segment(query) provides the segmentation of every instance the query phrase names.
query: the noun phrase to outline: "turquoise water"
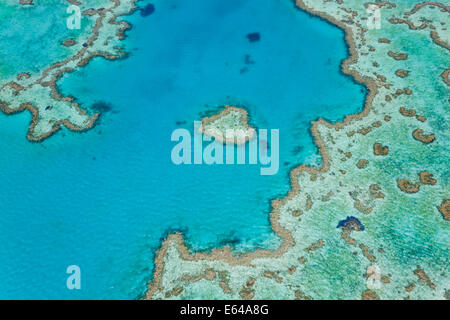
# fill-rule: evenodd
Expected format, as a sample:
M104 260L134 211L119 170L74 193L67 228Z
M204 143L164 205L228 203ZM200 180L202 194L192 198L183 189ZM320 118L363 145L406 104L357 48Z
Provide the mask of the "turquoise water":
M152 273L154 255L164 235L175 230L184 232L189 246L196 250L206 250L231 243L239 252L262 247L275 248L279 243L269 224L270 199L284 196L289 190L288 172L299 163L320 164L309 131L311 121L320 117L335 121L362 108L365 90L340 72L340 63L348 54L341 30L294 8L290 0L209 0L157 0L154 14L144 18L137 13L125 19L134 25L123 44L131 54L128 59L112 62L97 58L81 70L66 76L57 83L61 91L75 96L86 109L100 101L111 108L104 113L98 126L85 133L61 132L40 144L29 143L25 138L30 115L23 114L12 117L0 116L1 181L3 189L0 195L0 254L3 262L0 267L0 298L109 298L118 299L139 297L145 290ZM261 176L258 165L174 166L169 154L175 143L170 141L171 132L180 126L192 130L192 122L225 104L244 105L249 112L252 124L258 128L280 129L280 171L274 176ZM73 264L81 266L82 290L66 290L66 267ZM246 35L253 32L260 33L261 41L249 42Z

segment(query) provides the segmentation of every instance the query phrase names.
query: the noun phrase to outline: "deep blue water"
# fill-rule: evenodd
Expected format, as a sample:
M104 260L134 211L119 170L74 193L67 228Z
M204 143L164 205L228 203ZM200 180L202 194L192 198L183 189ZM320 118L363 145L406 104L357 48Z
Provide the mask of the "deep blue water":
M288 171L302 162L317 163L317 150L309 133L310 121L322 117L335 121L362 108L365 90L339 71L341 62L348 54L341 30L294 8L290 0L160 0L152 2L156 11L145 17L137 13L125 19L134 24L124 43L131 56L126 59L112 62L97 58L79 72L65 76L58 84L62 93L74 95L87 108L98 102L107 103L112 109L104 113L98 126L85 133L61 132L40 144L30 143L24 138L31 115L21 114L10 118L0 114L0 181L2 185L0 196L0 258L0 298L136 298L144 292L152 273L154 254L166 232L177 230L184 231L188 244L197 251L231 243L240 251L264 247L275 248L280 240L272 233L269 222L270 199L284 196L289 190ZM259 167L254 165L176 166L171 162L170 153L174 143L169 140L173 130L182 126L192 131L193 121L225 104L236 104L247 108L253 125L259 128L280 129L280 170L276 176L260 176ZM81 266L82 290L66 290L66 267L73 264ZM259 32L259 41L249 41L247 34Z

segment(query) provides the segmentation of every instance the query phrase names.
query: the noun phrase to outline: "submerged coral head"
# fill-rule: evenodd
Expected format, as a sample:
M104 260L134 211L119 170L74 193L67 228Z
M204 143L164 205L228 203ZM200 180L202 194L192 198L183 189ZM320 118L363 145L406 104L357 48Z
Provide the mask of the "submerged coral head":
M247 34L247 39L251 42L256 42L260 40L260 34L258 32L255 32Z
M143 8L140 10L140 14L142 17L146 17L154 13L155 9L155 7L152 3L148 4Z
M355 217L351 216L347 216L347 218L338 222L337 228L343 228L344 230L357 231L364 231L365 228L363 224Z

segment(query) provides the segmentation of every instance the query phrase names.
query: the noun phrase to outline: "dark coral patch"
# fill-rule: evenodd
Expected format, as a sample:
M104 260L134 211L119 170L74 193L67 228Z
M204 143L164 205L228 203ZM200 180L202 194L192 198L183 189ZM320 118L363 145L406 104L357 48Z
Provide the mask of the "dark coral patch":
M292 150L292 154L295 155L297 155L303 152L304 148L304 146L297 146Z
M250 65L250 64L254 64L254 62L249 54L246 54L244 58L244 60L245 64Z
M337 228L343 228L344 230L355 231L364 231L365 229L364 225L355 217L351 216L347 216L347 218L338 222Z
M91 106L91 109L96 112L101 113L111 112L112 110L112 105L107 102L103 101L99 101L95 103Z
M249 41L252 42L256 42L260 40L260 34L257 32L253 32L255 33L250 33L246 36Z
M142 17L146 17L154 13L155 9L155 6L153 4L149 4L144 7L145 8L140 9L140 14Z
M240 74L243 74L248 72L250 70L246 67L244 67L240 69Z

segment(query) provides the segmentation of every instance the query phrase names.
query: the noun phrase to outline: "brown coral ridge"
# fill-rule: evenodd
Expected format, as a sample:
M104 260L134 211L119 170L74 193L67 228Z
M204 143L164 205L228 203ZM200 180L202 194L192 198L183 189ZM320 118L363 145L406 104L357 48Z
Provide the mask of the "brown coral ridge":
M323 247L324 243L325 242L321 239L316 242L312 243L309 247L305 248L305 251L308 252L313 252Z
M22 5L34 5L33 0L21 0L18 2Z
M373 291L369 289L368 289L363 292L361 297L363 301L364 300L379 300L379 298L377 294Z
M366 168L369 163L369 161L365 159L360 159L356 164L357 168L362 169Z
M21 73L16 76L16 78L19 82L20 81L24 79L29 79L31 75L29 74L31 73L23 72L25 73Z
M380 186L376 184L371 184L369 188L370 195L375 199L381 199L385 197L384 193L382 191L381 193L381 188Z
M279 219L279 208L285 203L290 200L301 191L300 190L297 177L304 171L313 174L320 174L328 171L330 167L330 159L324 141L317 128L320 124L331 128L342 128L352 121L361 119L368 114L373 100L378 91L375 81L368 77L363 76L354 70L350 70L348 66L357 61L358 57L356 49L356 45L353 39L353 31L344 23L322 12L319 12L307 7L302 0L295 0L295 4L303 10L320 17L332 23L345 31L345 39L349 46L350 57L344 60L341 66L342 72L352 76L357 82L365 85L368 89L368 93L361 113L346 116L343 122L332 124L322 119L313 122L311 130L315 142L323 159L322 166L318 169L304 165L304 164L291 171L290 175L291 189L288 194L284 199L278 199L272 202L273 209L270 215L271 226L274 231L283 241L279 248L275 251L265 250L258 250L238 256L232 254L229 246L221 249L214 249L210 254L197 252L192 254L185 244L182 235L178 233L169 235L162 243L161 248L158 250L155 261L155 270L153 275L153 279L149 284L146 298L151 299L155 293L161 289L161 283L163 271L165 266L164 257L171 242L175 242L182 259L190 261L203 260L222 260L231 265L249 265L254 258L263 257L268 257L277 258L284 254L288 248L294 245L294 240L290 231L281 226Z
M400 107L399 111L403 116L408 117L414 117L416 115L416 111L413 109L407 109L403 106L401 107Z
M416 114L416 110L412 109L407 109L403 106L401 107L400 107L399 111L403 116L408 117L415 117L418 121L423 122L424 122L428 119L426 117L422 115Z
M433 178L433 174L430 173L426 171L423 171L419 173L419 177L420 181L421 184L430 185L435 185L437 182L438 181Z
M430 36L434 42L435 43L440 46L448 50L450 50L450 45L439 37L438 33L435 31L431 31L430 34Z
M387 146L383 146L381 143L375 142L373 146L373 151L375 155L380 156L384 156L388 155L389 151L389 148Z
M81 2L79 2L76 0L67 0L70 4L77 5L81 5Z
M444 220L449 221L450 221L450 199L444 199L441 204L441 205L437 207L439 212L441 213Z
M416 4L412 10L408 12L405 12L405 16L409 16L415 13L420 9L425 6L435 6L440 8L444 11L442 12L450 12L450 6L447 6L439 2L431 1L427 1L423 2Z
M436 286L435 285L431 280L425 271L418 265L416 269L415 268L414 273L419 279L420 280L424 281L430 288L435 289Z
M415 129L412 134L414 139L415 139L425 144L428 144L434 141L435 140L435 136L432 134L424 134L424 131L421 129Z
M215 271L213 269L209 268L205 270L205 272L196 276L184 275L181 278L181 280L191 282L193 283L199 281L203 279L210 281L214 280L216 277L217 276Z
M412 283L408 284L406 287L405 285L405 290L406 292L410 292L413 291L416 286L414 283Z
M395 73L398 77L403 78L407 77L408 76L410 71L406 70L405 70L400 69L395 72Z
M63 45L67 47L70 47L76 44L76 40L72 38L70 38L65 40L62 42L62 46Z
M255 290L252 288L255 282L255 280L254 278L250 278L246 283L244 287L243 285L239 293L242 299L247 300L252 300L255 294Z
M450 86L450 82L449 78L450 72L450 68L445 70L441 73L441 77L444 82L449 86Z
M311 300L311 297L310 297L306 295L300 290L296 290L294 294L295 294L295 300Z
M389 56L395 59L396 60L406 60L408 58L408 54L402 53L396 53L392 51L389 51L388 53L388 57Z
M411 182L407 179L397 179L397 184L400 190L404 192L412 194L412 193L416 193L418 192L420 188L420 184L418 183L413 183Z

